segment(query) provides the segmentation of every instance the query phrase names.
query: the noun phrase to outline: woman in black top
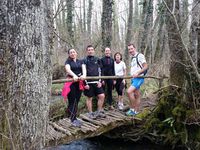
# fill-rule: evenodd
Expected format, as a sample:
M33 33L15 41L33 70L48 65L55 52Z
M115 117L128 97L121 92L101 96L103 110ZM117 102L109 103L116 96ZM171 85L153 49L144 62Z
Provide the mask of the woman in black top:
M79 84L78 79L82 79L83 80L86 76L86 68L82 61L78 59L77 58L77 53L75 49L69 49L68 52L69 57L68 58L65 63L65 68L67 73L67 77L69 78L73 78L74 80L74 81L70 86L70 91L68 95L68 109L67 109L69 113L71 122L73 126L81 127L81 122L78 120L77 120L76 116L78 107L78 103L80 99L82 91L79 88Z

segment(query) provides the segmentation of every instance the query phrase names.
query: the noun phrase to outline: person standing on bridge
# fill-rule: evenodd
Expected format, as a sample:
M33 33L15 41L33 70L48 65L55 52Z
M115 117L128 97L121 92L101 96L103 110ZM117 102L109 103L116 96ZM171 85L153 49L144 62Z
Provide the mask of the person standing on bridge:
M108 47L106 47L104 51L105 56L102 59L101 57L102 67L102 76L115 76L114 65L114 60L111 56L111 49ZM109 106L109 109L113 110L114 108L112 104L113 100L112 95L113 83L113 79L106 79L102 81L103 87L106 94L106 99L107 99L106 103L107 102Z
M128 89L127 91L129 100L130 102L130 107L129 111L126 112L126 115L131 116L138 114L139 110L140 100L141 95L140 92L140 87L144 82L144 78L138 78L136 77L143 76L144 76L146 71L147 71L148 67L145 57L143 54L137 52L135 45L131 43L131 44L128 45L128 49L131 56L132 56L131 65L130 74L132 77L131 81L131 85Z
M68 52L69 57L68 58L65 63L65 67L67 74L67 78L73 78L75 82L69 83L66 84L70 84L70 91L67 96L68 98L68 106L67 110L69 113L70 119L73 126L79 127L83 124L78 120L77 121L76 114L77 116L78 103L79 103L82 91L82 89L80 89L80 86L81 82L77 80L79 79L84 80L86 76L86 70L85 66L81 60L77 59L77 53L75 49L69 49Z
M124 91L126 82L125 79L122 78L114 80L114 84L118 95L118 104L117 102L118 108L119 110L123 110L124 107L123 100ZM122 62L122 54L118 52L114 54L114 61L115 59L114 65L115 75L118 76L126 76L126 64L125 64L123 60Z
M101 80L85 80L85 84L86 83L84 92L85 96L87 96L86 104L89 112L88 115L89 118L94 119L98 118L102 118L106 117L103 110L104 98L105 100L104 89L103 91ZM84 63L86 66L86 71L87 77L92 76L101 76L101 70L102 64L101 66L101 61L99 58L94 56L95 52L95 51L92 45L88 45L86 49L87 53L87 57L84 59ZM97 96L98 101L97 104L98 110L95 112L92 111L92 102L93 96Z

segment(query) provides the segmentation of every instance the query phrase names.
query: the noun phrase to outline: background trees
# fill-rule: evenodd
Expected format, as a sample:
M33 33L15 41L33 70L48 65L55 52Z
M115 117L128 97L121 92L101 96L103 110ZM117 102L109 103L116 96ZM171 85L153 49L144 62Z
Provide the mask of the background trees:
M39 150L44 142L48 110L48 100L51 77L51 59L50 55L52 54L53 66L59 65L63 65L66 58L66 50L71 47L75 47L78 50L80 59L85 56L85 49L88 44L93 44L97 51L97 55L102 56L103 47L110 46L114 53L118 51L122 53L127 64L129 61L128 52L125 46L130 42L135 43L139 51L145 54L150 67L149 73L155 75L162 74L170 76L170 83L181 88L186 92L181 95L181 99L185 102L187 108L199 110L200 105L199 101L200 77L199 73L200 63L200 17L199 12L200 4L199 0L132 0L127 1L115 0L54 0L48 1L44 0L20 1L18 2L14 1L2 0L0 3L0 60L1 75L0 104L0 122L0 141L1 147L9 149L15 146L19 148L30 149L30 143L38 143L32 147ZM55 25L53 51L50 51L51 42L51 25ZM54 14L51 20L50 4L52 6Z
M0 72L1 77L0 80L0 144L0 149L43 149L45 142L45 137L48 120L48 109L49 111L48 100L50 95L51 75L51 61L50 56L51 52L52 40L51 34L52 28L50 2L45 0L39 1L35 0L31 1L16 1L4 0L0 2L0 16L1 20L0 27L0 59L1 57Z

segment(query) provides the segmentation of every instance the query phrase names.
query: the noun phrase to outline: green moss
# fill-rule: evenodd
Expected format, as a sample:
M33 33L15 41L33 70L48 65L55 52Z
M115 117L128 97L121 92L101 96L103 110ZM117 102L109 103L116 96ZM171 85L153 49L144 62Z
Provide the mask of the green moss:
M147 108L146 108L144 109L143 109L141 113L137 114L137 117L142 119L146 117L147 117L150 112L151 111Z

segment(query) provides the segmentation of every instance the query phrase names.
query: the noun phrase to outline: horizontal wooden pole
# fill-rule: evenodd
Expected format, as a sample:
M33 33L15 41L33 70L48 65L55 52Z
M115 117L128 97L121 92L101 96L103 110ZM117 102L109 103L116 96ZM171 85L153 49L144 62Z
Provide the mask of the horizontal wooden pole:
M120 78L126 79L130 79L133 77L131 76L89 76L84 79L86 80L91 80L106 79L115 79L113 80L118 79L122 79ZM56 84L60 83L71 82L75 80L71 79L60 79L58 80L54 80L53 79L52 84ZM159 80L161 80L165 78L169 78L165 76L161 77L149 76L140 76L137 78L151 78Z

